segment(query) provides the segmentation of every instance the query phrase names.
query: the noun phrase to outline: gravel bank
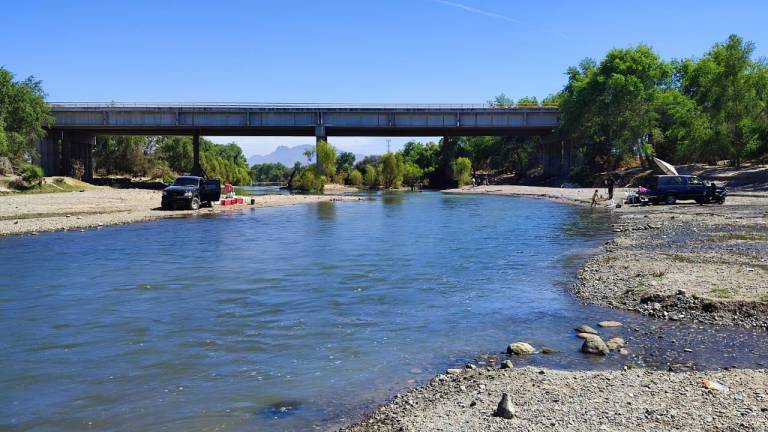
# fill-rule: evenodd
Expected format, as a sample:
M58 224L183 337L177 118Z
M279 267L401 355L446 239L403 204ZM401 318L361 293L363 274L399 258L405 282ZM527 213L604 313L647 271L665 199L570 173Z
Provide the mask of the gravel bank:
M345 195L269 195L255 196L255 205L240 205L223 207L216 204L211 208L203 208L197 211L184 210L178 211L164 211L159 208L161 197L161 191L133 189L117 189L106 187L96 187L79 192L43 194L24 194L0 196L0 236L64 230L84 229L110 225L145 221L163 218L192 216L198 214L214 214L231 211L236 211L254 207L269 207L326 201L343 201L360 200L363 198Z
M458 375L439 375L426 385L399 396L392 402L371 413L364 421L343 430L348 431L580 431L764 431L768 430L768 372L764 370L733 370L721 372L697 372L673 373L641 369L601 372L566 372L527 367L519 369L486 369L466 370ZM503 393L508 393L515 414L510 420L493 415ZM708 379L727 387L727 391L705 389L701 379Z

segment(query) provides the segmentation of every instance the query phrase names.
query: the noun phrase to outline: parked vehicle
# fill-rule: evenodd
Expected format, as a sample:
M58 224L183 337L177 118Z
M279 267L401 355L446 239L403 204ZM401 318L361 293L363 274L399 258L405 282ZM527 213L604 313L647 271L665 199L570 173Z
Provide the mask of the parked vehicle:
M697 176L685 175L657 175L649 179L643 186L638 193L642 200L654 204L664 203L669 205L674 204L679 200L693 200L700 204L704 204L710 202L724 203L727 193L724 187L716 187L716 191L713 196L710 186L706 184Z
M203 177L191 176L182 176L175 179L174 183L163 190L162 195L161 207L165 210L179 208L184 208L194 210L199 209L202 205L206 205L210 206L213 202L219 200L221 193L221 185L219 179L208 179Z

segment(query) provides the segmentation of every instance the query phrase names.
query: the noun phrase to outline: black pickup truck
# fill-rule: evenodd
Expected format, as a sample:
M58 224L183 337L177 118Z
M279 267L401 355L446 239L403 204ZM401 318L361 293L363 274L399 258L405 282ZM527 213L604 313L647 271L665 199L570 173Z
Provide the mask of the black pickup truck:
M652 177L644 182L643 187L639 193L641 199L653 204L665 203L670 205L679 200L693 200L700 204L704 204L710 202L716 202L722 204L725 200L727 193L724 187L718 186L712 189L711 185L707 185L698 176L684 175L658 175Z
M221 185L219 179L208 179L203 177L191 176L182 176L175 179L174 183L163 190L162 195L161 207L165 210L180 208L195 210L199 209L201 205L210 205L215 201L219 200L221 193Z

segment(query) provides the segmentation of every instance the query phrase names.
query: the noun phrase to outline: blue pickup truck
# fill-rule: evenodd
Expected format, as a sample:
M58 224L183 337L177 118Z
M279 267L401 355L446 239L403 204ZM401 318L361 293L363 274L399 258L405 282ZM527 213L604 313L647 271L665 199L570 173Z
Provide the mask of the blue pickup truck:
M674 204L679 200L693 200L700 204L715 202L722 204L725 200L726 192L724 187L718 186L713 189L711 185L708 185L697 176L687 175L657 175L646 180L639 194L642 199L652 204L664 203L669 205Z

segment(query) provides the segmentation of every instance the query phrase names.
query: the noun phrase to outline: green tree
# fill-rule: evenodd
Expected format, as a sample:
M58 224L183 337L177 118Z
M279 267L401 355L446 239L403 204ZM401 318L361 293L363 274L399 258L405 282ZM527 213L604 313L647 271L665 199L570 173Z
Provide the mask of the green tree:
M288 169L280 163L265 163L263 164L254 164L251 168L251 176L253 182L286 182L289 176Z
M193 151L192 140L190 137L176 136L161 137L155 149L155 155L161 160L165 161L172 170L177 173L186 173L191 170L193 163Z
M45 136L45 127L51 126L53 122L49 107L45 100L45 96L41 82L31 77L21 81L16 81L13 73L4 68L0 67L0 156L8 157L13 163L18 165L23 161L32 159L37 156L34 144Z
M317 143L316 148L319 174L324 176L328 179L332 179L336 172L336 148L322 140Z
M411 161L406 161L403 166L403 183L411 188L411 190L414 190L417 184L422 180L423 176L423 170L417 165Z
M368 188L371 189L378 187L379 183L379 174L377 169L374 165L370 164L365 166L365 172L363 176L363 185Z
M752 42L745 41L737 35L732 35L723 43L716 44L699 62L689 61L684 63L681 83L683 92L693 99L709 117L711 133L707 149L719 157L728 157L738 166L750 148L759 146L760 123L765 121L765 99L760 90L760 82L765 73L765 64L751 60L755 48Z
M662 61L650 47L642 44L632 48L611 50L599 64L588 58L577 67L568 68L568 82L563 91L560 103L561 113L561 130L563 134L580 144L580 151L585 157L585 161L590 167L600 169L613 169L623 160L628 157L642 156L646 162L649 157L648 151L658 118L655 108L661 84L671 79L671 67Z
M402 155L389 152L382 156L381 173L381 178L382 186L387 189L398 188L401 186L403 177L402 173L403 171L403 160Z
M354 153L348 152L340 152L336 160L336 173L341 172L350 173L355 163L355 157Z
M454 162L453 167L454 179L457 181L459 186L463 186L469 184L471 180L471 175L472 163L468 158L464 157L460 157Z
M359 187L363 185L363 175L357 169L353 169L350 173L349 178L351 186L352 185L356 187Z

